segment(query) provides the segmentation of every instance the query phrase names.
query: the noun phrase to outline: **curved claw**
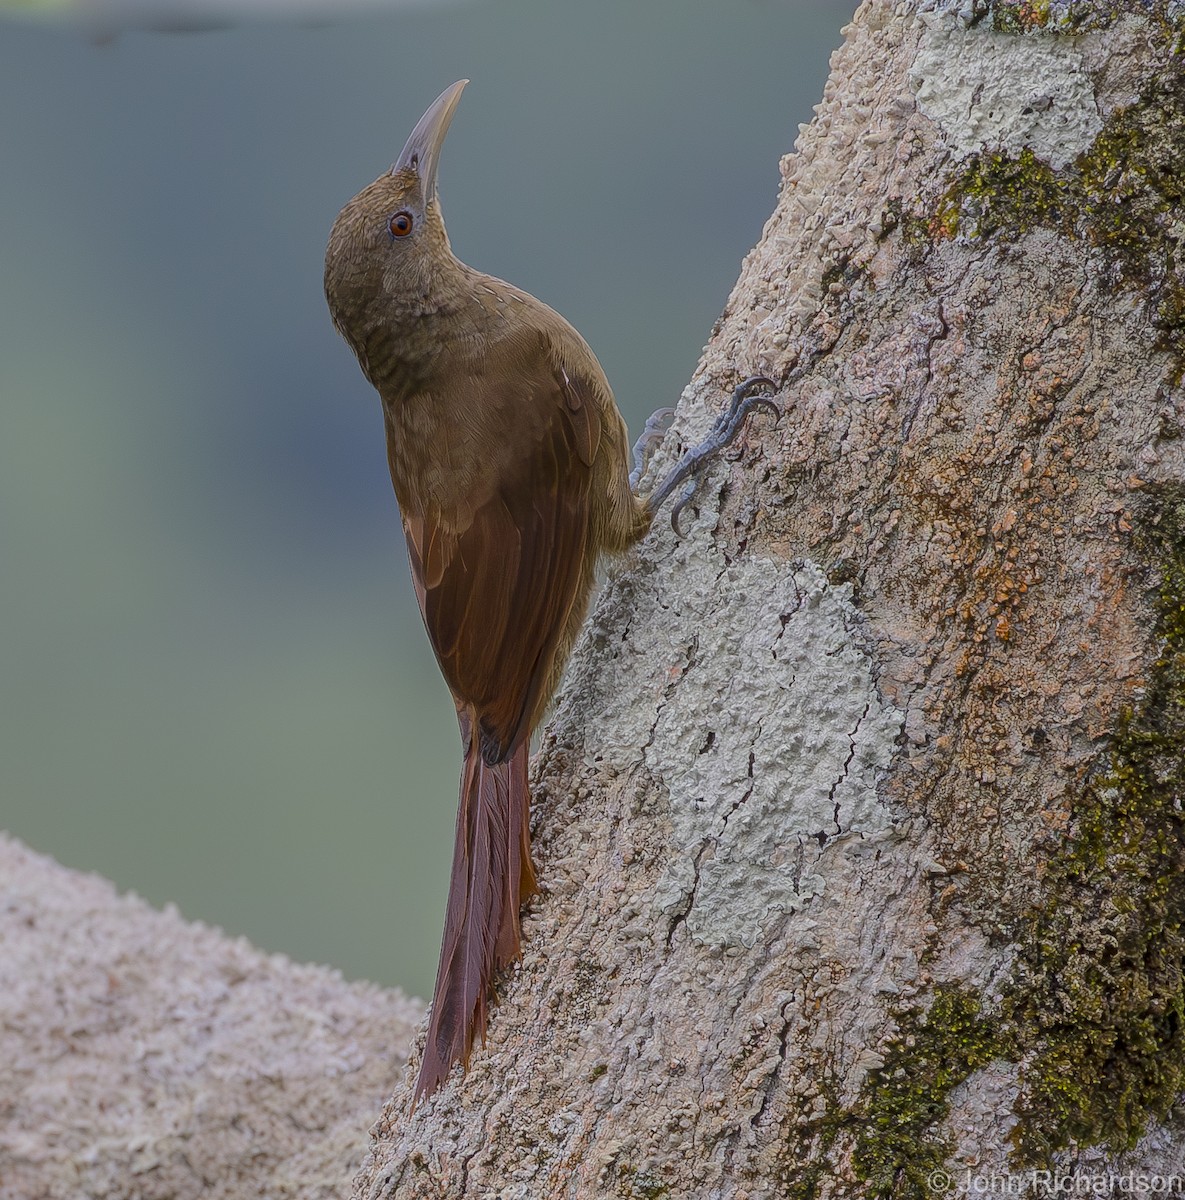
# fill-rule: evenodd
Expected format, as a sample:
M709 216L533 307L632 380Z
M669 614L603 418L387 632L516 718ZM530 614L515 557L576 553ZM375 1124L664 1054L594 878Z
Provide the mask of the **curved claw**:
M730 407L727 411L730 417L734 415L754 390L759 388L765 391L776 393L777 387L776 382L764 375L753 375L740 382L733 390Z
M757 387L777 391L777 382L766 376L758 374L745 378L734 390L734 395L738 393L746 394Z
M775 415L775 421L780 419L783 414L783 410L778 404L773 396L761 394L747 397L743 402L739 411L740 416L745 417L756 408L762 407L771 412Z
M747 395L727 413L718 418L713 433L721 449L729 446L739 433L754 410L763 408L773 413L776 421L780 419L782 410L773 397L765 394Z
M679 518L682 511L693 498L698 488L698 480L693 477L688 483L680 497L674 504L671 511L671 526L677 537L682 538L683 533L679 523Z
M756 375L743 380L733 391L728 408L717 417L707 439L686 451L680 461L652 491L645 502L651 514L686 480L691 480L672 509L671 520L674 531L680 537L679 515L695 493L697 477L711 460L733 442L754 409L763 408L773 413L776 421L783 413L775 398L776 384L766 376ZM639 465L631 476L631 487L636 487L642 472Z

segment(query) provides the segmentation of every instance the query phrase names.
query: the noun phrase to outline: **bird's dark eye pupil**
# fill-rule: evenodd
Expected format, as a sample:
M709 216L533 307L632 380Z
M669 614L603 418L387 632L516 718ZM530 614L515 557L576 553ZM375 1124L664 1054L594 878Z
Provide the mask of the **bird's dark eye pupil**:
M412 215L402 210L391 217L389 223L389 230L393 237L403 237L410 233L413 227Z

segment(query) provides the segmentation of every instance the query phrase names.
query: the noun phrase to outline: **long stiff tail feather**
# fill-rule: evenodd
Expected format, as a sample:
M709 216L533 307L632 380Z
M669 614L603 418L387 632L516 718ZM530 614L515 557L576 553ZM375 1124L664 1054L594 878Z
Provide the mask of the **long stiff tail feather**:
M519 910L522 902L536 891L529 841L528 741L519 746L508 760L491 766L483 760L476 735L467 738L461 781L454 854L443 939L425 1047L415 1091L415 1102L437 1090L458 1060L466 1069L475 1038L484 1039L494 974L519 956L520 950Z

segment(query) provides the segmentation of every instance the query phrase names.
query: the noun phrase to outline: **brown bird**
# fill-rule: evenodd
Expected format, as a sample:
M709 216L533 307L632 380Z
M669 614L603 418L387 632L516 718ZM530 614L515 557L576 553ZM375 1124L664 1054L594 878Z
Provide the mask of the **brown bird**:
M531 734L549 704L587 610L598 556L624 550L644 535L659 504L735 436L753 406L778 407L758 390L773 385L759 376L740 385L709 439L688 453L650 497L641 500L633 490L655 431L653 418L635 449L632 479L626 427L603 371L585 340L564 318L531 295L462 263L452 253L439 207L436 180L441 147L466 80L449 87L421 117L394 166L345 205L332 228L326 255L325 288L332 318L382 399L390 471L405 533L415 591L433 649L456 705L464 752L446 927L415 1099L435 1092L458 1060L467 1065L475 1034L484 1036L493 975L520 954L520 903L537 890L530 852L527 768Z

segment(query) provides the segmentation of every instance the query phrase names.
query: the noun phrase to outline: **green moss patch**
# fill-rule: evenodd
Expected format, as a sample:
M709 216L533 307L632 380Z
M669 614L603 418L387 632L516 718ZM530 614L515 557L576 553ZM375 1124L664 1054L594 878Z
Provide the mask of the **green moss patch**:
M1151 498L1135 535L1137 551L1153 571L1160 652L1141 703L1121 719L1107 759L1072 813L1072 837L1049 864L1045 878L1046 901L1022 932L1018 974L1003 1011L1024 1067L1015 1144L1021 1161L1038 1164L1072 1141L1130 1147L1153 1117L1162 1116L1185 1087L1185 667L1185 492ZM1145 296L1175 385L1185 372L1185 264L1181 260L1181 222L1185 213L1185 70L1178 56L1137 102L1114 113L1088 152L1058 172L1027 150L1015 157L987 152L970 158L934 209L931 234L1012 241L1039 227L1090 245L1100 277ZM1070 21L1075 5L992 4L994 26L1022 33L1043 22ZM1150 2L1140 7L1174 37L1167 5Z
M981 1015L979 997L969 990L953 986L939 986L925 1015L906 1025L908 1031L890 1048L883 1067L870 1072L854 1116L856 1136L852 1162L856 1175L868 1185L864 1194L874 1197L932 1197L934 1188L930 1177L944 1162L953 1148L936 1135L936 1127L948 1113L950 1092L973 1072L1004 1053L998 1024Z
M1042 0L973 0L971 24L987 23L996 32L1015 34L1079 34L1106 28L1122 16L1133 11L1139 12L1164 25L1172 24L1173 6L1165 0Z
M847 1195L831 1188L836 1170L853 1175L860 1196L901 1200L934 1200L934 1176L954 1149L937 1129L948 1113L950 1093L976 1070L1006 1053L998 1022L983 1016L979 997L970 989L953 984L936 987L928 1008L904 1009L894 1014L900 1032L883 1053L883 1064L869 1072L856 1103L846 1109L835 1099L833 1086L824 1084L826 1103L823 1115L796 1126L796 1140L788 1147L781 1194L788 1200L814 1200L822 1194ZM836 1160L850 1163L846 1170Z
M1134 544L1148 568L1158 650L1140 703L1122 716L1110 749L1071 812L1071 833L1046 864L1043 902L1013 931L1017 961L997 1011L985 1013L974 990L949 983L936 987L929 1007L893 1013L899 1032L849 1108L829 1099L824 1115L799 1127L786 1153L786 1197L809 1199L845 1158L864 1196L924 1199L933 1195L931 1173L941 1168L953 1149L940 1132L954 1088L995 1059L1022 1064L1013 1138L1015 1166L1048 1166L1053 1153L1074 1144L1130 1148L1153 1120L1163 1119L1185 1087L1185 487L1150 496L1137 517Z
M1106 768L1092 781L1074 817L1074 837L1047 868L1045 905L1033 915L1024 937L1020 970L1009 1000L1010 1022L1037 1051L1025 1068L1016 1142L1020 1158L1026 1163L1043 1163L1051 1151L1073 1141L1130 1148L1151 1118L1162 1117L1185 1087L1185 609L1185 495L1174 495L1148 507L1136 534L1143 556L1158 568L1156 636L1161 648L1140 707L1122 717Z
M1047 1166L1053 1153L1075 1144L1127 1149L1185 1093L1185 486L1149 494L1136 515L1132 556L1146 571L1114 585L1147 589L1155 618L1154 643L1158 648L1142 693L1121 717L1108 748L1071 809L1069 833L1045 863L1041 903L1008 931L1017 951L1011 979L990 1013L974 989L939 984L928 1006L892 1013L900 1032L851 1104L832 1099L819 1116L800 1117L786 1150L786 1196L812 1198L838 1175L869 1197L932 1197L931 1177L953 1150L941 1133L955 1088L995 1059L1020 1064L1014 1165ZM1125 287L1146 300L1175 384L1185 372L1185 56L1181 55L1181 8L1151 0L1141 6L1176 57L1135 103L1112 114L1089 151L1058 171L1026 150L1015 156L987 152L967 159L933 204L885 206L882 237L896 235L917 255L941 238L997 239L1006 246L1041 228L1088 247L1091 271L1101 286ZM1000 31L1038 36L1046 30L1083 31L1132 10L1130 5L1001 2L982 5L978 16Z
M1084 241L1097 251L1100 270L1112 284L1134 288L1147 297L1160 335L1159 347L1173 354L1175 382L1185 368L1185 264L1181 260L1180 224L1185 200L1185 68L1179 58L1136 103L1113 113L1094 143L1074 164L1056 172L1027 149L1014 158L994 151L973 155L937 201L929 226L930 235L1015 240L1035 228L1052 229L1068 239Z

